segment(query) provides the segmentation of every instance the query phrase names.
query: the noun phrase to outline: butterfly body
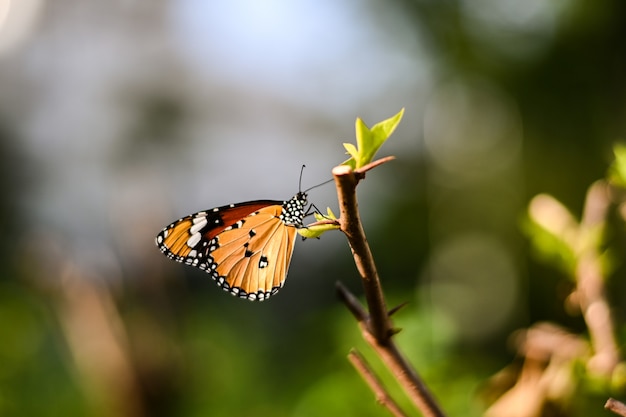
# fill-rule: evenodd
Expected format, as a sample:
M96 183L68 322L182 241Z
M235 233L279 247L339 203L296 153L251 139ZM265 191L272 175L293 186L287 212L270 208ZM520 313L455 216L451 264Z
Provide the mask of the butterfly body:
M283 286L291 259L298 228L302 228L308 198L305 193L300 192L288 201L260 200L234 204L196 213L179 219L162 230L156 237L156 243L160 250L170 259L196 267L209 273L221 288L240 298L263 301L274 294Z

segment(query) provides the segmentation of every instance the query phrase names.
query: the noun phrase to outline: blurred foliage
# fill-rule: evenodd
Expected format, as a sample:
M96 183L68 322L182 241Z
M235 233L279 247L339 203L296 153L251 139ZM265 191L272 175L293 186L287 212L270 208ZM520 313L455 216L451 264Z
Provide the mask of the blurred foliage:
M517 226L530 198L540 193L552 194L576 219L589 184L605 175L614 141L624 139L626 99L626 2L621 0L595 1L534 2L524 21L517 20L496 1L464 1L400 0L370 3L371 11L384 31L394 32L394 19L408 19L416 32L405 34L400 43L410 55L417 38L424 41L436 75L435 85L456 79L465 85L476 79L487 80L514 102L524 129L519 183L497 172L484 183L467 183L474 171L438 171L429 155L397 155L399 160L372 174L360 185L359 192L377 197L362 205L368 235L391 306L408 300L411 306L397 314L398 343L427 382L450 416L480 416L489 405L490 376L514 362L516 355L508 341L512 330L542 321L554 322L576 334L587 335L584 319L564 306L571 289L572 253L554 235L529 223L524 226L532 241L524 241ZM64 250L70 237L55 235L20 236L27 222L19 195L32 186L46 192L46 172L16 151L22 132L16 118L0 118L0 226L5 238L0 244L0 415L75 416L96 415L205 416L387 416L344 357L354 345L364 352L404 408L411 408L363 341L350 314L337 304L331 287L339 279L358 292L358 278L343 240L325 234L321 242L306 242L313 252L316 244L335 245L334 253L323 259L296 254L288 285L275 300L261 304L245 303L218 293L204 274L139 256L121 261L112 283L105 280L102 271L82 271ZM468 301L463 296L435 296L432 260L446 237L451 239L472 228L494 235L509 249L518 280L514 283L520 302L508 312L490 311L484 318L501 315L504 319L482 334L480 320L466 327L439 303L442 299L454 307ZM129 170L136 159L146 156L152 139L167 140L162 160L169 160L178 143L170 138L185 121L177 97L143 103L143 122L131 129L136 141L125 144L120 154ZM606 284L620 347L626 343L626 264L622 261L626 243L623 218L612 213L602 243L611 248L614 259ZM566 407L554 405L545 415L606 416L601 406L609 395L625 399L624 385L592 380L573 364L568 378L581 378ZM624 149L616 146L611 178L618 184L624 184ZM448 280L437 294L468 294L472 287ZM471 166L487 171L501 156L487 153ZM117 254L130 250L118 241ZM342 157L329 154L331 165ZM555 254L563 268L554 269ZM75 279L87 281L86 287L75 284ZM150 208L135 208L145 216Z
M626 188L626 145L622 144L618 144L614 146L613 152L614 150L615 159L609 168L608 177L609 181L617 186L622 188Z

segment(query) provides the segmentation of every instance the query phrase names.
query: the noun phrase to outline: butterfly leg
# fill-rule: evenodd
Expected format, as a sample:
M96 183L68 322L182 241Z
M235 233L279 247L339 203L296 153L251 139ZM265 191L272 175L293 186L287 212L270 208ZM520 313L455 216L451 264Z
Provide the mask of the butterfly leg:
M317 213L325 217L317 207L312 203L310 203L310 204L306 211L304 215L304 217L307 217Z

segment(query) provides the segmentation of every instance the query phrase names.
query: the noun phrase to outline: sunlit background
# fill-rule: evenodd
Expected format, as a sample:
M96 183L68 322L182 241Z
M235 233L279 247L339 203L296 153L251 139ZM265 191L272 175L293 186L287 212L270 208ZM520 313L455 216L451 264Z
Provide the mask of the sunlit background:
M300 166L306 164L302 181L304 189L330 179L330 169L345 159L342 142L353 142L356 116L371 125L406 108L404 120L380 152L398 159L371 172L359 188L360 209L390 305L410 303L397 317L398 342L450 415L478 416L490 405L479 395L488 377L514 360L506 340L512 331L538 320L553 320L582 329L581 318L568 316L561 303L562 274L533 260L519 224L529 199L540 191L552 193L578 213L587 185L604 176L613 143L623 138L626 127L626 2L507 0L280 1L0 0L0 227L0 416L387 416L344 357L352 346L363 346L357 326L335 297L334 283L339 280L361 295L360 282L343 235L328 232L319 240L298 241L285 288L267 303L250 303L221 292L205 273L166 260L154 245L155 233L178 217L203 209L251 199L288 199L298 191ZM318 207L338 208L332 184L311 191L309 198ZM623 296L616 311L626 315Z

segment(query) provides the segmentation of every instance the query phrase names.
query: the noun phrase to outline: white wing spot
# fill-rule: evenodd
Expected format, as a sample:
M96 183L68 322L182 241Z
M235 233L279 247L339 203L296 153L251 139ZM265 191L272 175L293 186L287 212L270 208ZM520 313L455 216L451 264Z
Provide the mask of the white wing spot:
M206 221L206 217L204 214L200 213L198 213L192 220L193 223L196 224L204 221L205 223Z
M200 233L195 233L188 239L187 244L190 247L194 247L198 244L201 239L201 237Z
M204 228L207 224L208 223L206 217L202 217L198 218L194 218L193 221L194 225L191 227L190 232L192 235L197 233Z

